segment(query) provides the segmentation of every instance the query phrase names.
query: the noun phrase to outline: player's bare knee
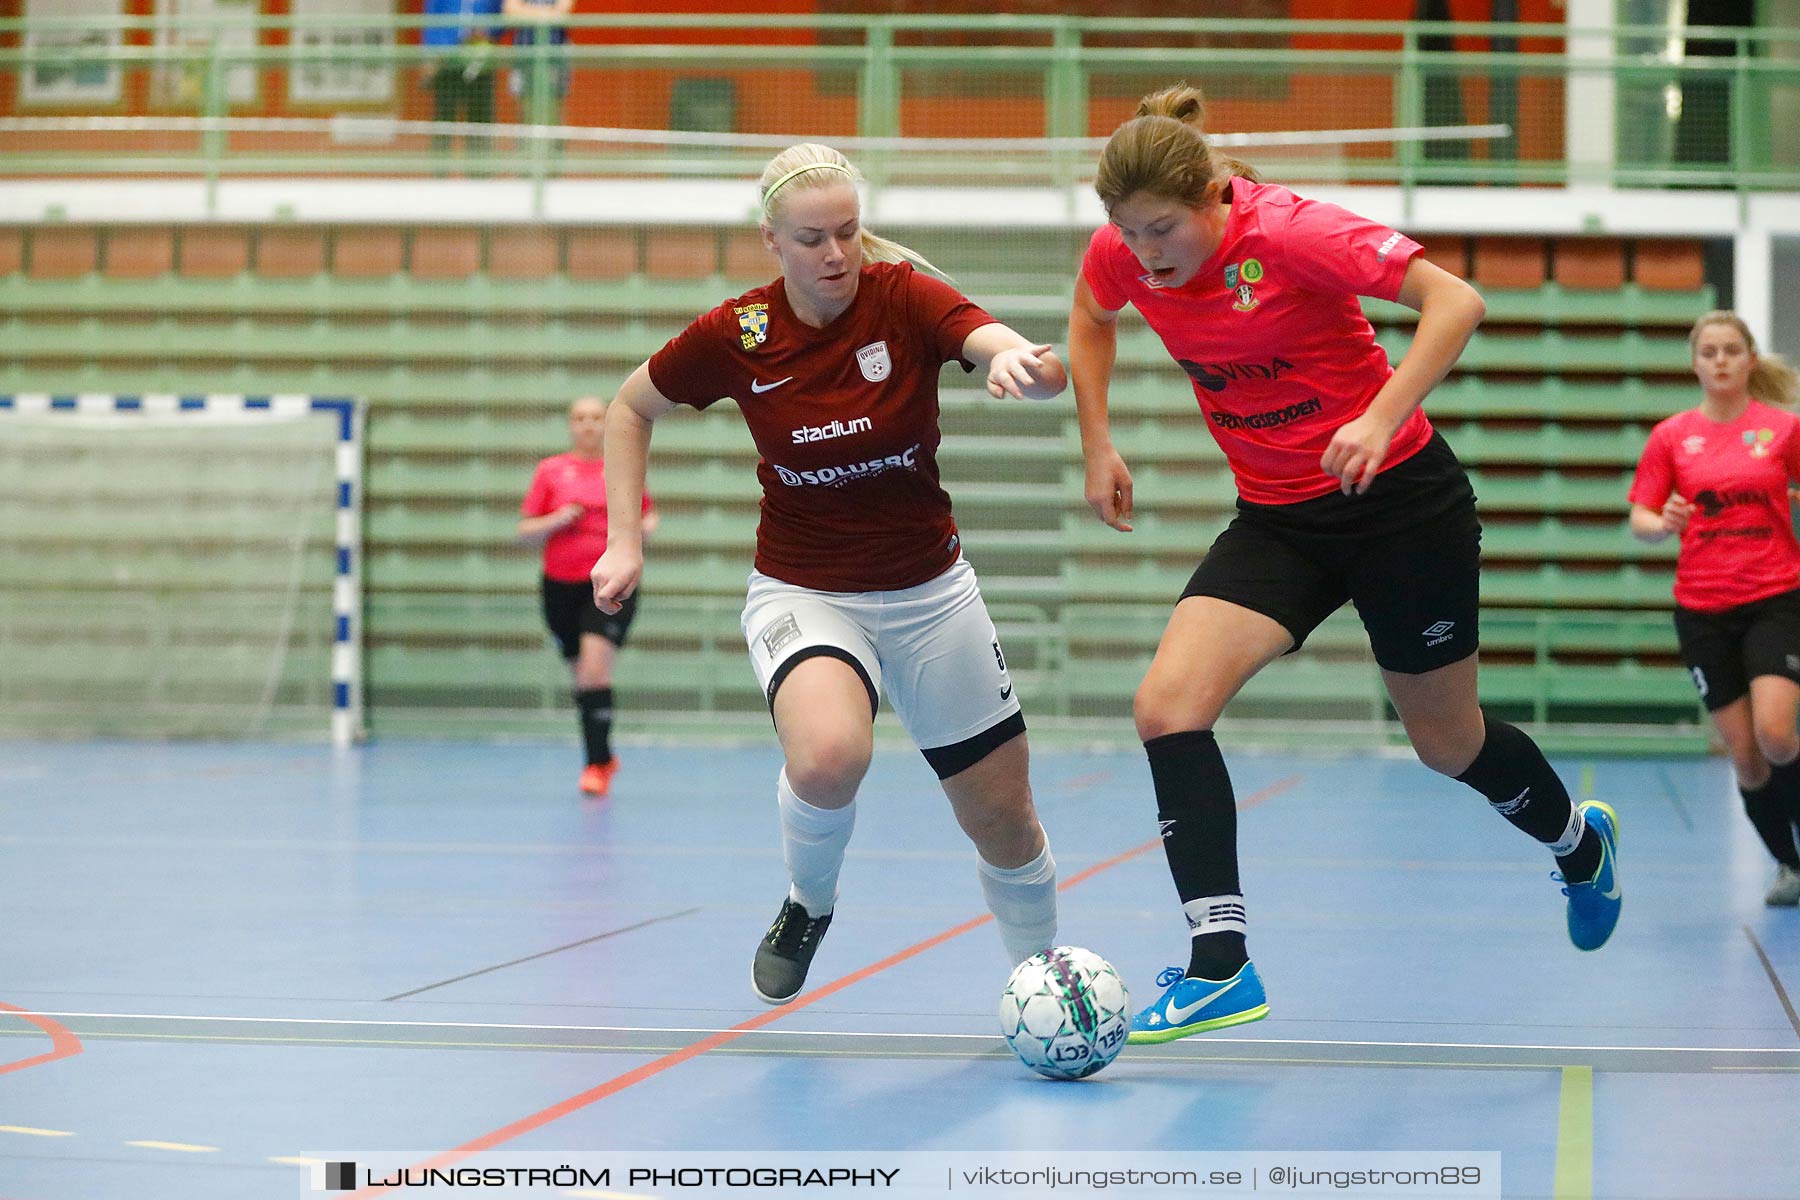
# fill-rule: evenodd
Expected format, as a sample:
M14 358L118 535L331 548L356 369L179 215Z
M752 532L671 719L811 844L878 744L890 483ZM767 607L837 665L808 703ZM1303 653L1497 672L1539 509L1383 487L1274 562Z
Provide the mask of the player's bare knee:
M867 738L848 732L835 735L821 732L810 736L801 743L786 748L786 768L789 784L798 796L815 804L846 800L854 794L870 764L872 749Z
M1800 758L1800 733L1783 722L1765 722L1759 719L1755 732L1756 747L1761 757L1774 766L1785 766Z
M1031 861L1042 848L1044 837L1027 788L1018 791L998 794L979 806L971 806L959 813L959 823L984 860L997 867L1012 869Z
M1138 736L1143 742L1172 733L1211 729L1219 717L1224 702L1204 693L1162 684L1153 677L1147 677L1134 695L1133 712Z

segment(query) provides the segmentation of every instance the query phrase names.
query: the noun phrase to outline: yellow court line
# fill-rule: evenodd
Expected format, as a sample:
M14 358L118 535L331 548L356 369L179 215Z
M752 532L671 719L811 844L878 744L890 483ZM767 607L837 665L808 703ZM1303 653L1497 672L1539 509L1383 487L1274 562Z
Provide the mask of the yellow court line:
M151 1140L135 1140L124 1143L129 1146L189 1153L204 1153L217 1152L220 1147Z
M1557 1142L1554 1173L1553 1200L1593 1200L1592 1175L1592 1096L1593 1072L1591 1066L1567 1066L1562 1069Z
M324 1165L326 1160L306 1157L288 1156L271 1156L268 1161L282 1165L307 1166Z
M67 1131L11 1125L0 1125L0 1132L46 1137L56 1137L73 1136L73 1131Z

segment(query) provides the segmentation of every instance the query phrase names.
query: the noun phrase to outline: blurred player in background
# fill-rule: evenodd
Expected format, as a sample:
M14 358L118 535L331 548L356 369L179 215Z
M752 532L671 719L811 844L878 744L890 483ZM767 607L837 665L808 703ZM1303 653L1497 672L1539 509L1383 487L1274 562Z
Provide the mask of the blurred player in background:
M643 568L636 514L653 422L680 403L700 409L728 396L737 400L761 456L762 512L743 621L752 663L770 705L785 760L776 789L790 888L753 962L753 988L766 1003L783 1003L797 995L836 907L839 873L854 821L854 798L871 760L873 721L881 688L941 782L956 818L977 848L979 879L1013 964L1054 944L1056 867L1032 801L1024 720L994 627L961 544L937 467L939 367L952 361L984 370L992 395L1048 399L1063 390L1066 372L1048 345L1034 345L931 274L924 259L862 226L856 169L830 147L801 143L773 158L760 177L763 245L779 258L782 276L701 316L627 378L612 408L607 429L612 517L608 547L593 571L594 596L603 610L629 602Z
M1638 539L1652 543L1679 534L1674 621L1682 656L1729 754L1748 817L1778 865L1764 900L1771 906L1800 905L1800 853L1795 838L1800 802L1800 547L1793 530L1789 488L1800 479L1800 418L1789 410L1800 396L1795 369L1777 355L1759 354L1747 325L1730 311L1704 313L1689 333L1693 367L1703 392L1700 405L1660 421L1648 438L1630 494L1630 528Z
M595 396L576 399L569 411L571 450L540 460L523 501L516 535L522 543L543 545L542 612L550 633L570 667L587 759L578 784L584 794L606 796L619 765L610 743L615 701L612 678L615 654L624 643L636 609L635 595L608 614L596 608L588 572L607 547L606 477L602 455L606 404ZM653 532L658 518L647 492L639 500L642 532Z
M1200 409L1231 465L1239 495L1236 517L1207 552L1177 604L1133 707L1151 767L1164 846L1191 933L1190 962L1158 976L1165 993L1134 1019L1130 1040L1157 1042L1258 1019L1269 1011L1262 983L1246 952L1247 916L1239 879L1234 791L1212 728L1233 695L1266 664L1291 651L1348 599L1358 608L1391 700L1422 762L1480 791L1503 817L1552 850L1566 886L1568 935L1580 949L1596 949L1610 937L1620 909L1613 810L1598 801L1576 806L1534 741L1520 729L1482 713L1476 687L1480 527L1468 475L1419 409L1426 394L1453 366L1486 310L1474 288L1419 256L1419 244L1368 219L1258 181L1250 168L1212 153L1204 135L1201 93L1180 85L1146 97L1104 148L1095 185L1111 221L1092 237L1075 290L1069 340L1091 507L1112 528L1130 531L1133 481L1109 434L1108 400L1119 310L1134 304L1191 378ZM1359 305L1361 294L1401 301L1422 314L1402 363L1392 369Z

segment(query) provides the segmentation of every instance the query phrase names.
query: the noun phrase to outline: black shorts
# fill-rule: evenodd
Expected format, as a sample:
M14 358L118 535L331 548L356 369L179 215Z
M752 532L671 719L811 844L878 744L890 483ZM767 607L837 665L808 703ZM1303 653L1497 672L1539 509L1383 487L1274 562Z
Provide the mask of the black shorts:
M1270 617L1291 633L1297 650L1312 631L1347 600L1355 605L1381 668L1402 674L1422 674L1460 660L1478 650L1480 527L1469 477L1442 437L1434 432L1430 441L1409 459L1379 474L1364 495L1330 494L1286 506L1237 501L1238 513L1193 574L1181 597L1213 596Z
M584 633L598 634L618 647L624 644L637 604L636 592L624 601L619 613L603 614L594 603L592 583L586 582L563 582L544 577L541 581L542 610L546 625L566 660L578 658L580 637Z
M1734 608L1706 613L1677 606L1673 617L1681 654L1707 711L1716 711L1747 695L1751 679L1760 676L1777 676L1800 682L1800 588Z

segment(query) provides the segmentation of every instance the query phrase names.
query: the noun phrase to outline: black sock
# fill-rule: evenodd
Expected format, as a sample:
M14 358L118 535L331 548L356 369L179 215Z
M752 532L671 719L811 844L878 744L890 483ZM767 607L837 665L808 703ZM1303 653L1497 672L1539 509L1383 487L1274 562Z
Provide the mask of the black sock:
M1785 765L1772 765L1770 782L1780 797L1781 809L1791 826L1795 829L1796 841L1800 843L1800 758Z
M1226 765L1210 729L1164 735L1145 741L1158 805L1158 817L1169 868L1193 933L1188 977L1228 980L1247 962L1246 931L1237 856L1235 798Z
M1793 773L1795 764L1790 764L1785 768L1774 768L1768 781L1756 789L1739 788L1749 820L1775 860L1800 870L1800 853L1796 849L1793 825L1784 805L1781 784L1787 781L1778 779L1777 773L1784 770Z
M1494 809L1516 827L1552 849L1565 880L1578 883L1590 881L1599 869L1601 853L1599 835L1584 828L1575 846L1561 846L1574 820L1574 805L1566 789L1534 741L1522 729L1484 715L1486 737L1478 756L1457 779L1483 794Z
M602 764L611 760L610 737L614 706L614 694L611 686L597 689L579 690L574 694L578 708L588 764Z

